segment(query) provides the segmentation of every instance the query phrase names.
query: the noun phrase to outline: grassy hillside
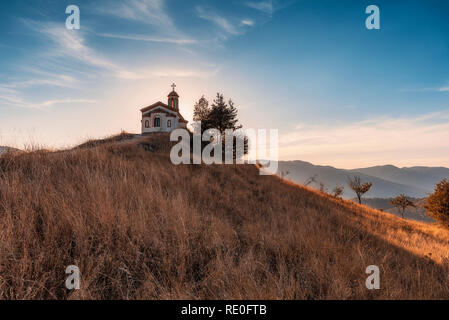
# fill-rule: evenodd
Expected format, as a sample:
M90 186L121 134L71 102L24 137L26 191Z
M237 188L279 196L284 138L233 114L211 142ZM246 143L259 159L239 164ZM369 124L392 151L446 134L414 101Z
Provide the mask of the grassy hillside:
M53 153L40 152L0 158L0 299L47 298L72 299L336 299L449 298L449 232L424 223L404 221L394 216L348 202L335 200L318 192L285 182L275 176L259 176L257 168L250 165L228 166L173 166L169 160L167 136L150 136L145 138L121 141L114 139L107 143L92 143L70 151ZM81 290L73 292L65 289L65 268L73 263L81 268ZM365 289L366 267L372 264L379 265L381 272L381 289L373 291Z

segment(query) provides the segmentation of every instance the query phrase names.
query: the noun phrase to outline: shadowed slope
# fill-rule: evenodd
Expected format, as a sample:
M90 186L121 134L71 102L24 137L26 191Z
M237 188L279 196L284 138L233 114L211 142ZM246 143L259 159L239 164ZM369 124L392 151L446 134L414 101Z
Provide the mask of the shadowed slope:
M259 176L257 167L249 165L229 166L173 166L168 157L167 136L156 135L118 144L113 142L92 147L57 153L35 153L0 159L0 298L143 299L288 299L449 298L449 290L447 254L449 235L447 231L420 223L404 221L393 216L347 202L334 200L317 192L285 182L274 176ZM65 289L65 268L72 263L80 267L82 275L80 291L72 292ZM365 268L373 263L381 268L381 290L370 291L365 288Z

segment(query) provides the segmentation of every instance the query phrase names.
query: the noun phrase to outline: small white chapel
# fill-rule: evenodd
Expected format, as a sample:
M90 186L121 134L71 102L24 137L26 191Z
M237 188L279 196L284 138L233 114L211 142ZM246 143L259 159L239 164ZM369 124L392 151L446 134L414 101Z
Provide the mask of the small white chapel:
M141 108L142 116L142 134L161 132L170 132L176 129L183 128L187 128L187 122L179 112L179 95L175 92L176 84L171 85L173 89L168 96L168 103L166 104L160 101L142 109Z

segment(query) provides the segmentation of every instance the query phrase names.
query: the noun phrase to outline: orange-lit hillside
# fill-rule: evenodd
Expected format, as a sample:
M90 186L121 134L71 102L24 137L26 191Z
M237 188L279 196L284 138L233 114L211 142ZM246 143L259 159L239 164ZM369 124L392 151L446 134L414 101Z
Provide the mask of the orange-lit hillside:
M289 183L273 176L259 176L257 167L250 165L226 166L175 166L169 161L167 136L153 135L143 138L124 140L120 137L103 141L92 141L76 149L61 152L9 155L0 159L0 222L2 226L0 237L0 299L56 298L79 299L174 299L386 299L449 298L448 262L449 232L434 226L408 221L349 202L337 200L313 190ZM82 275L80 291L71 292L64 288L65 268L72 263L80 267ZM372 291L365 288L365 267L375 264L381 269L381 289Z

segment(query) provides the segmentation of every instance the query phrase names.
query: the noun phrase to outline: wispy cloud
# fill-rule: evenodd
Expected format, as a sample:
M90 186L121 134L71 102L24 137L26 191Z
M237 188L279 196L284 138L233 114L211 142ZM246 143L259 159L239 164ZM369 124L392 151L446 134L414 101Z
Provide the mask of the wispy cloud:
M440 87L430 87L418 88L414 88L400 89L399 92L448 92L449 90L449 86L442 86Z
M152 78L169 76L178 77L199 77L204 78L216 73L216 70L197 71L193 68L189 69L181 68L170 70L154 67L148 68L141 65L134 68L124 66L98 54L97 51L87 45L84 32L74 32L54 23L45 23L45 24L28 21L26 23L53 43L52 54L64 59L69 58L89 66L97 68L106 72L106 74L122 80L139 80ZM169 42L181 44L188 44L195 43L195 40L189 39L171 39L167 38L163 39L158 37L108 34L102 34L99 36L143 41L164 42ZM95 76L102 76L101 72L96 72ZM37 83L40 80L32 80L30 84L34 81ZM66 82L69 82L70 78L65 78ZM48 81L49 85L52 82Z
M83 104L94 104L98 102L91 99L71 99L73 98L47 100L40 102L30 102L23 98L19 90L0 86L0 106L5 106L21 108L36 109L45 109L56 105L65 104L76 104L74 103Z
M23 98L21 97L20 96L16 90L9 89L0 87L0 101L9 106L19 106L24 104Z
M15 93L5 94L0 92L0 101L2 101L2 104L8 106L21 108L36 109L45 109L56 105L65 104L94 104L98 102L96 100L86 99L74 99L70 98L66 99L62 99L46 100L38 103L34 102L25 101L17 92Z
M111 16L140 23L151 26L155 35L129 35L107 34L102 35L113 38L133 40L137 41L160 42L169 43L178 45L193 44L197 41L186 36L176 25L171 15L167 12L165 0L121 0L123 1L111 3L109 0L103 6L96 6L97 13L104 15Z
M125 65L117 61L112 60L108 55L95 49L89 40L99 36L136 41L161 42L182 45L190 45L198 42L177 32L170 18L164 12L162 0L146 1L140 1L128 0L118 4L123 11L114 11L117 16L128 19L143 21L148 17L154 14L153 9L161 13L164 26L168 26L173 36L127 35L114 34L110 33L98 34L86 27L81 30L75 31L66 29L64 23L43 22L27 19L20 19L24 24L39 37L45 49L34 54L39 57L39 64L31 68L27 68L21 76L16 76L0 84L0 106L6 106L24 108L44 109L63 104L87 104L96 103L96 101L82 97L62 99L60 94L54 97L49 97L44 101L29 98L37 93L34 87L44 86L82 89L84 79L109 79L114 78L118 81L131 81L161 78L193 78L205 79L214 76L220 70L217 66L197 68L190 66L171 67L154 64L149 65L130 62ZM64 96L70 96L67 92Z
M57 67L51 72L35 67L24 68L24 75L11 80L0 83L0 101L3 106L17 107L22 108L45 109L57 105L78 103L82 104L87 103L95 103L94 100L80 98L74 99L70 98L62 99L50 99L38 102L34 98L32 102L24 97L29 95L26 90L33 87L49 86L50 87L79 88L81 82L73 76L68 74L58 73ZM46 48L45 52L37 53L40 63L46 59L51 59L56 57L61 65L66 65L68 61L77 61L85 64L91 67L95 67L117 73L120 71L120 67L104 58L100 57L96 52L87 46L81 32L71 32L59 24L51 23L42 23L30 20L23 20L21 21L33 31L43 36L45 40L50 40L50 45ZM75 73L73 65L72 71Z
M72 59L77 60L86 64L100 68L110 70L117 70L121 68L116 64L99 55L87 45L84 37L81 32L73 32L58 24L49 23L45 24L41 24L38 28L35 29L43 34L55 44L55 48L51 52L60 56L69 57Z
M137 41L141 41L161 43L167 43L184 45L194 44L198 43L198 41L194 39L186 38L174 38L160 37L140 35L132 35L114 34L105 33L101 34L97 34L102 37L120 39Z
M250 19L244 19L241 21L241 25L248 26L254 26L255 24L254 20Z
M196 8L196 12L198 17L209 21L213 23L219 27L224 31L229 34L234 35L239 35L240 33L237 26L233 24L226 18L218 14L212 10L203 8L204 7L197 6Z
M116 78L125 79L143 79L147 77L148 72L142 72L142 68L132 70L112 61L106 57L101 56L93 49L87 45L83 33L79 32L73 32L67 29L62 26L51 23L41 24L35 27L35 29L53 42L54 46L52 50L52 54L67 59L68 56L71 59L92 67L102 70ZM102 73L96 72L96 76L102 76ZM103 35L112 37L114 35Z
M274 12L275 11L273 1L271 0L267 0L263 1L257 1L259 2L254 1L246 2L245 5L251 8L262 12L268 14L272 15Z
M176 26L175 22L165 7L165 0L125 0L118 3L106 5L97 10L98 13L150 25L154 28L154 35L134 34L101 33L97 34L104 37L130 40L173 44L178 45L188 45L197 44L203 42L214 42L214 40L205 41L201 41L186 35ZM197 17L211 22L218 26L223 33L219 37L226 40L228 35L236 36L244 33L246 27L254 27L255 21L249 18L242 19L234 18L233 19L220 15L210 8L205 8L199 5L195 9Z
M74 103L81 104L95 104L99 102L97 100L87 99L72 99L68 98L70 99L49 100L42 102L38 104L30 104L30 106L37 108L43 108L50 107L55 105L64 104L76 104Z
M123 71L117 76L122 79L129 80L139 80L155 78L198 78L205 79L210 78L214 76L219 72L220 68L216 67L211 67L204 70L200 70L184 68L159 68L141 69L137 71Z
M4 88L8 88L15 89L32 87L37 86L47 86L71 88L74 88L78 82L75 78L65 75L55 75L52 77L43 79L41 78L32 78L27 80L19 81L12 81L4 83L0 83L0 87Z
M271 16L276 12L285 8L295 3L298 0L263 0L259 1L249 1L244 3L244 5L248 7L256 10L264 14Z
M136 21L147 24L153 25L158 28L173 31L175 28L172 18L168 15L165 9L165 0L121 0L123 1L112 3L109 1L105 2L104 5L96 6L97 13L114 16L119 18Z

